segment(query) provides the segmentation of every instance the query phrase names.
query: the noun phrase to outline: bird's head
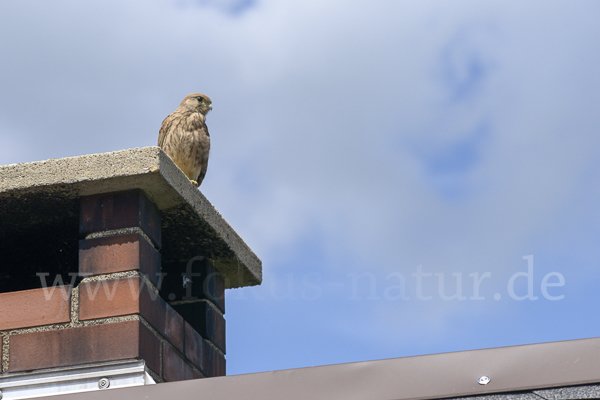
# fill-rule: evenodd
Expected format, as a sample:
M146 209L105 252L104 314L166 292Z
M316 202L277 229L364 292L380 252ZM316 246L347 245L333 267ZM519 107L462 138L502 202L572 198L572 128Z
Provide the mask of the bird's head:
M199 112L205 115L212 109L212 102L209 97L203 94L197 93L190 94L181 102L180 107L185 107L191 111L195 112Z

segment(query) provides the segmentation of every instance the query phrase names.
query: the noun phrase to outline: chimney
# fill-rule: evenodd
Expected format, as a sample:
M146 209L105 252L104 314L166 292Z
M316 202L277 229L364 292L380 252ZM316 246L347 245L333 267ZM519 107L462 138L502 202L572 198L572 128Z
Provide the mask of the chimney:
M136 149L0 167L0 325L1 351L0 398L7 400L225 375L225 289L261 284L262 262L159 147Z

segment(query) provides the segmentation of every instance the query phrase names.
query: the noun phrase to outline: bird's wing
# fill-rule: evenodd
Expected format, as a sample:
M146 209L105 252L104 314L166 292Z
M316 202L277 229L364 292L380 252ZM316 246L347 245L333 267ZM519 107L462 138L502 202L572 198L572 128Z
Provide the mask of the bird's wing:
M161 127L159 131L158 144L158 146L162 148L166 137L167 133L170 129L174 119L175 119L174 113L172 113L163 120Z
M201 163L202 163L200 172L196 180L199 187L202 182L206 174L207 170L209 156L210 150L210 137L207 126L206 127L205 123L202 129L206 135L206 141L203 146L204 152Z
M207 171L208 159L208 157L207 156L204 160L203 164L202 162L202 167L198 176L196 179L196 181L198 184L199 187L200 185L204 179Z

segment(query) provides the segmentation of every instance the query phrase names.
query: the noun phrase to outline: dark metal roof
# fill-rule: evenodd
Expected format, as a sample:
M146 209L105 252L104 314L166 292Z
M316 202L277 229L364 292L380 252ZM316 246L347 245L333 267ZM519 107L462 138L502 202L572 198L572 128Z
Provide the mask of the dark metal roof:
M54 400L98 400L103 399L128 400L139 398L151 400L176 399L217 399L222 400L235 399L254 400L277 399L293 400L297 399L392 400L455 398L471 396L488 399L569 399L597 397L600 391L596 383L600 383L600 338L576 340L439 354L286 370L212 378L75 394L50 398ZM491 379L487 385L478 384L478 379L486 375ZM574 388L573 385L587 385Z

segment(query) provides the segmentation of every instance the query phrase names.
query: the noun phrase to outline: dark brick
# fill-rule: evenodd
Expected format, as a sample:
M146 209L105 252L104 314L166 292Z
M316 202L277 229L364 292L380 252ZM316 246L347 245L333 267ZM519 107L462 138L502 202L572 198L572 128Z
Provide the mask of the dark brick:
M178 381L201 378L201 376L194 371L180 356L171 346L163 346L163 377L166 382L174 381Z
M141 190L126 191L81 197L80 228L80 234L84 235L94 232L134 227L140 227L150 238L158 249L161 245L161 222L160 213L156 206L149 200Z
M151 324L157 331L182 352L184 351L184 322L182 317L157 294L150 289L139 277L88 282L79 285L79 320L87 320L126 315L139 314Z
M177 304L172 307L198 332L206 339L212 342L225 353L226 351L226 330L224 317L216 307L207 301L199 301L201 302Z
M203 339L200 334L189 325L186 321L184 324L185 338L185 349L184 356L189 360L198 368L204 373L206 372L206 366L203 364L204 360L203 354L204 346Z
M139 321L128 321L124 322L31 333L11 335L10 340L9 372L23 371L96 362L136 358L145 360L149 368L156 372L160 371L160 341Z
M5 330L47 325L51 324L69 322L70 320L70 286L58 286L53 287L5 293L0 293L0 330Z
M201 256L195 257L185 262L171 262L167 263L162 267L169 272L164 277L161 288L161 295L170 301L182 301L209 300L213 303L220 309L222 313L225 313L225 284L223 276L217 271L209 260ZM185 275L188 279L186 287L183 286L183 281Z
M158 285L161 266L161 259L160 254L147 239L138 233L129 234L98 238L84 240L80 240L79 245L79 275L86 276L104 274L134 270L139 270L148 276L155 285Z
M212 345L208 341L204 340L203 343L203 364L205 367L207 377L226 376L226 363L225 356L221 353Z
M161 298L161 307L164 307L165 317L163 321L156 317L154 317L155 323L157 327L156 329L168 339L170 343L174 345L179 351L184 352L184 319L171 306L167 304ZM156 313L157 317L162 315L162 309L160 313ZM153 318L150 316L149 320Z
M214 375L212 376L226 376L226 360L224 355L219 353L217 353L215 358L213 360L213 371Z

